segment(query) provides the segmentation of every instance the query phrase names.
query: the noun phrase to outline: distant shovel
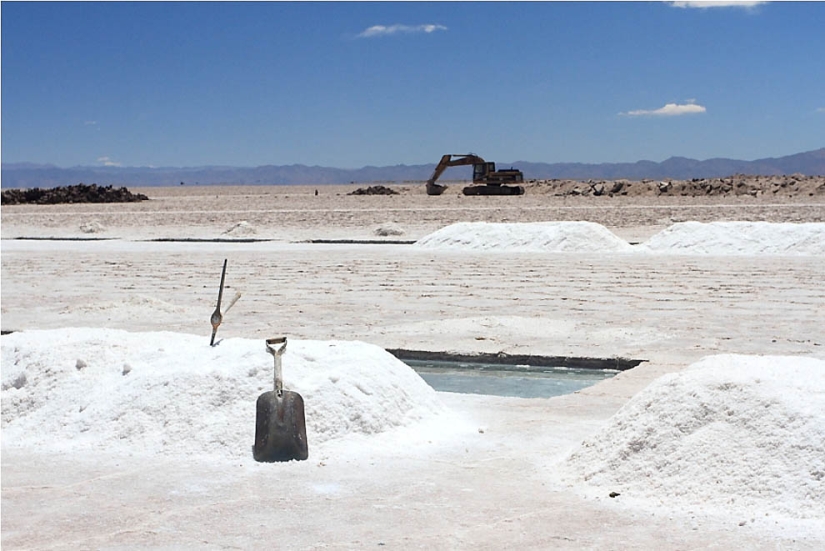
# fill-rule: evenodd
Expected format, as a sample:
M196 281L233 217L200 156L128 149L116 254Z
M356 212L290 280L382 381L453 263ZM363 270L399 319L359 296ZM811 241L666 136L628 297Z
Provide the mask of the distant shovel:
M211 317L210 320L212 327L212 333L210 342L210 346L214 346L215 338L217 330L222 321L222 314L220 309L224 285L227 262L225 258L223 266L219 291L218 299L216 308Z
M255 460L261 462L304 460L308 459L308 449L303 399L299 393L283 390L283 382L281 358L286 348L286 337L266 339L266 349L275 359L274 390L261 394L257 401L256 433L253 454ZM277 349L272 345L280 345Z
M225 309L221 312L221 306L227 263L227 259L225 258L223 266L217 304L216 308L211 317L210 320L212 327L212 333L210 342L210 346L214 346L216 333L219 326L222 323L223 317L241 296L240 291L237 291Z

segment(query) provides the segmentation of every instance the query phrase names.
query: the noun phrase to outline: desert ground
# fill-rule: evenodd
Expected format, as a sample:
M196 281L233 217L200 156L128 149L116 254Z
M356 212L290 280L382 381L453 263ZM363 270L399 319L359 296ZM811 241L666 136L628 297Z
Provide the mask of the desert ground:
M370 548L501 549L821 549L825 542L823 521L771 523L705 511L673 512L666 501L645 507L566 485L554 474L561 459L653 381L713 354L777 355L825 359L825 256L495 252L426 250L409 243L456 222L592 221L631 243L642 242L675 223L688 221L825 222L825 196L817 192L702 196L554 194L540 181L519 197L463 197L455 184L442 197L426 197L421 186L397 185L398 195L350 196L358 186L254 186L135 188L151 200L125 204L21 205L2 207L2 330L15 332L72 327L109 328L140 332L168 331L209 337L221 266L227 258L226 291L243 293L218 330L221 338L263 339L284 334L295 339L361 341L385 348L458 353L499 353L645 360L637 367L574 394L546 400L438 393L444 404L472 425L473 431L445 436L436 429L413 449L379 437L350 446L345 437L316 448L306 462L260 466L249 457L218 462L195 449L154 457L113 453L60 454L2 443L2 546L9 549L221 549L265 546L286 549Z

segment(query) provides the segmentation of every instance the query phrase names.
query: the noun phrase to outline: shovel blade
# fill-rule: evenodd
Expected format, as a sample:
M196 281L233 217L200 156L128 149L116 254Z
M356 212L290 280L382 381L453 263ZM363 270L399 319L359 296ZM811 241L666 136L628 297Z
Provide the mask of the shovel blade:
M300 394L290 391L283 391L280 398L274 390L260 395L257 401L256 434L253 455L255 460L261 462L272 462L296 460L306 460L308 456L308 446L307 441L303 399Z

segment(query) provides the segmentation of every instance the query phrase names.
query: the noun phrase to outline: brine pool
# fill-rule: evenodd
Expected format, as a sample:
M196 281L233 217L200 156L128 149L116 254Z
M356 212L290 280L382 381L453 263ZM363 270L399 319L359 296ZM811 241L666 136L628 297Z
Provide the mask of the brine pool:
M572 393L617 375L618 370L557 367L546 367L453 361L403 360L413 369L432 387L437 391L528 398L547 398Z

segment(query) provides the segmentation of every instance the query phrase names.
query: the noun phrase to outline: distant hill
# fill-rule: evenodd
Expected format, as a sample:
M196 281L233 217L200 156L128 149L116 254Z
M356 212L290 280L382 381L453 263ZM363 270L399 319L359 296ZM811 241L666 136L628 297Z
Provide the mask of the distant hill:
M717 158L702 161L681 157L672 157L662 162L640 161L633 163L606 163L600 164L558 163L554 164L521 162L512 164L524 172L525 178L544 179L560 178L565 179L603 179L607 180L624 179L638 180L647 179L669 179L714 178L737 174L760 175L802 174L810 176L825 175L825 148L778 158L768 158L751 161Z
M317 184L416 182L425 181L432 173L435 164L418 165L370 166L354 169L299 165L244 167L212 166L184 168L116 167L78 167L66 168L28 163L2 163L2 188L56 187L84 183L89 184L125 186L165 186L178 185L182 182L188 185L210 185L217 184L240 185ZM784 174L825 175L825 148L783 157L760 159L751 161L717 158L702 161L681 157L672 157L662 162L640 161L633 163L607 163L595 164L573 163L540 163L521 161L510 163L498 162L499 168L515 167L523 171L526 179L593 179L616 180L715 178L737 174L762 175L780 175ZM467 180L471 178L470 167L456 167L445 172L443 178L450 180Z

